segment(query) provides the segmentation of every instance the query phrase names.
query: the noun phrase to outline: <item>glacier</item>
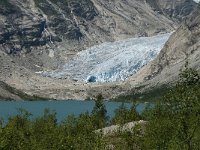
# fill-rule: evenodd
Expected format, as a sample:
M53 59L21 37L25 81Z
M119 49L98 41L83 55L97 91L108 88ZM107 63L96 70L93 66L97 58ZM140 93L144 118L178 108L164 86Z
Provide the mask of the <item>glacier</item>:
M98 45L92 47L77 53L77 55L72 59L66 62L66 64L60 69L52 71L44 72L43 75L56 78L72 79L77 81L90 82L111 82L115 81L126 80L130 76L134 74L144 66L146 65L155 58L163 47L166 42L170 37L171 33L166 33L168 34L163 34L151 37L146 37L132 38L124 40L113 42L108 42Z

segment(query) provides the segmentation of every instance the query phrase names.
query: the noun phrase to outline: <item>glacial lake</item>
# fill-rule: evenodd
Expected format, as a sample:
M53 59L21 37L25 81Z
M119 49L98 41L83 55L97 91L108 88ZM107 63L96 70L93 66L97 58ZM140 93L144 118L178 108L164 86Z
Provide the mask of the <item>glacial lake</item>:
M70 100L66 101L0 101L0 118L3 118L5 122L10 116L14 116L18 114L19 114L18 108L19 109L21 108L26 110L31 113L33 118L39 117L43 115L45 109L48 109L52 111L56 111L57 115L58 122L59 122L65 119L68 115L73 114L76 116L80 115L81 113L88 112L86 111L91 112L96 102L92 101L77 101ZM107 114L111 119L114 115L114 111L123 103L119 102L114 102L104 101L107 110ZM145 105L146 104L140 103L142 104L137 105L137 111L140 112L144 109ZM133 105L130 103L125 103L126 108L129 108Z

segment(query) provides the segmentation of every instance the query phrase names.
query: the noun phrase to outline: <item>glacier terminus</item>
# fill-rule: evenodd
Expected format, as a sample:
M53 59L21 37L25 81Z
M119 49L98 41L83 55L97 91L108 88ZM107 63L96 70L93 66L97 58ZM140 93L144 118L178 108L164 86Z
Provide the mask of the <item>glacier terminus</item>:
M134 74L144 66L148 64L151 61L157 56L172 33L168 33L150 37L146 37L132 38L124 40L113 42L108 42L98 45L92 47L87 49L80 52L72 59L66 62L67 63L60 69L41 73L45 76L56 78L60 78L71 79L79 81L88 82L109 82L125 80L130 76Z

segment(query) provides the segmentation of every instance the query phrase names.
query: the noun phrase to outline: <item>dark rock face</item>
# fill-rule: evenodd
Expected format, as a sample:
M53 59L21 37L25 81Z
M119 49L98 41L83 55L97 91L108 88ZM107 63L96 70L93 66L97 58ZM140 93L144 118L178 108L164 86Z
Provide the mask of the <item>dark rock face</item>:
M84 23L85 21L89 21L93 19L97 14L92 3L89 1L83 1L73 0L69 2L61 0L56 1L52 0L33 0L42 13L37 12L34 14L28 9L32 9L24 6L23 2L18 2L10 0L11 1L5 0L5 2L0 2L0 15L2 15L3 20L0 20L0 42L5 48L4 50L9 54L16 54L24 49L26 53L30 51L30 47L34 47L43 46L50 42L61 42L63 38L70 40L79 40L84 36L81 32L76 19L80 20ZM50 30L54 33L50 33L49 29ZM46 14L47 18L44 17Z
M91 41L94 36L90 34L101 34L96 36L93 42L99 38L103 39L104 35L106 40L109 38L110 30L101 26L106 26L106 22L112 21L112 25L116 26L117 22L112 20L112 17L106 16L105 17L106 21L101 20L103 16L104 12L99 12L93 2L94 2L104 9L108 9L109 13L113 13L111 6L115 9L119 5L115 2L109 2L110 7L104 6L104 1L94 0L96 1L86 0L31 0L27 1L19 0L20 1L12 0L1 0L0 5L0 42L3 46L5 51L9 54L18 54L22 51L25 53L29 53L33 47L45 46L47 43L67 41L80 41L84 39ZM193 10L195 6L195 2L192 0L177 0L173 1L165 0L146 0L149 5L156 11L162 14L171 18L180 20L187 15ZM99 21L93 21L99 17ZM119 2L124 5L126 2ZM162 28L157 31L162 31ZM124 29L123 30L119 30L119 32L123 31ZM139 30L134 33L140 32ZM163 28L163 31L167 30ZM135 1L134 3L139 3ZM114 12L116 15L116 10ZM107 27L110 28L110 25ZM126 19L129 17L125 17ZM128 22L130 23L130 19ZM114 30L118 30L117 28Z
M151 5L154 9L154 11L156 11L169 17L173 19L175 19L181 21L184 17L188 15L193 11L197 4L192 0L146 0L149 5Z
M79 27L80 23L81 22L83 26L85 25L86 27L86 21L90 21L94 19L97 14L97 13L93 4L90 0L81 1L79 0L74 0L68 1L60 0L56 1L52 0L43 0L42 2L39 0L35 0L36 4L44 14L48 16L49 23L48 26L50 28L55 32L55 34L63 37L69 40L80 40L83 36L82 32L81 32Z
M4 9L1 15L3 15L3 18L0 23L0 43L1 45L2 43L5 48L4 50L9 54L11 53L15 54L25 48L27 49L26 53L30 47L31 46L38 46L45 45L48 41L48 37L44 37L42 34L44 30L46 23L46 21L41 18L38 20L34 22L30 19L28 15L21 11L20 8L15 5L10 4L9 2L6 7L4 5L0 5L0 7L3 7Z
M116 10L114 11L111 9L117 9L114 7L119 7L116 2L109 2L109 7L104 6L105 1L94 0L96 1L86 0L31 0L27 1L19 0L2 0L0 3L0 44L2 44L6 53L11 54L20 54L21 50L24 53L29 53L33 49L39 47L44 46L49 43L67 41L74 41L79 42L83 40L89 41L86 45L91 42L95 43L97 39L105 40L110 38L111 31L110 29L112 25L116 26L116 32L128 32L123 28L123 24L119 23L108 16L113 13L116 15ZM193 10L195 3L191 0L176 1L160 0L146 0L152 8L164 15L180 20L185 16L189 14ZM143 35L141 31L135 31L138 27L136 20L133 18L132 22L134 27L130 33L133 32L132 34L141 32L141 36L146 35L145 31ZM119 14L119 16L123 18L128 19L129 24L131 24L130 18ZM96 7L97 3L101 8L103 12L99 12L99 11ZM158 32L167 31L165 28L159 28ZM136 2L127 2L132 4L136 4L140 2L134 1ZM126 2L120 1L121 5L125 5ZM141 23L144 25L148 25L149 20L145 23ZM118 31L117 24L122 28ZM108 13L107 16L103 16L104 15L104 11ZM106 24L110 22L114 22L109 25ZM90 41L93 39L94 37L94 41ZM82 44L85 45L84 41ZM114 33L115 35L119 33ZM102 18L104 17L104 21ZM170 24L167 28L169 28Z

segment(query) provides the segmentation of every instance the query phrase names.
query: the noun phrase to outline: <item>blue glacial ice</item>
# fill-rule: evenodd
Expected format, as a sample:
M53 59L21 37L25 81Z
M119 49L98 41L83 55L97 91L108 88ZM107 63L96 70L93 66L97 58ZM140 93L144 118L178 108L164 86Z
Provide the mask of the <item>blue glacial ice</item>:
M94 46L80 52L71 60L70 60L60 69L43 73L44 75L56 78L61 78L70 79L87 82L110 82L115 81L126 80L130 76L134 74L144 66L154 59L159 53L168 39L171 33L166 33L168 34L163 34L151 37L147 37L133 38L128 39L114 42L109 42Z

